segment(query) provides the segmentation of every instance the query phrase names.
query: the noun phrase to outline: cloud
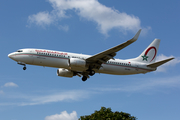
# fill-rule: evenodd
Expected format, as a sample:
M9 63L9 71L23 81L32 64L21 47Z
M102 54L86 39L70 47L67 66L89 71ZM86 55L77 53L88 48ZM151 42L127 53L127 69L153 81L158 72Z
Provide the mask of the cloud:
M27 106L38 105L54 103L61 102L77 101L81 101L90 97L91 96L98 94L107 94L107 92L111 92L112 93L116 92L129 93L144 93L156 91L161 91L161 89L166 88L171 88L175 89L175 88L179 89L180 83L180 76L172 76L168 77L163 77L155 78L151 77L147 78L148 77L140 78L133 78L133 80L129 83L112 85L104 86L96 88L87 88L88 90L82 89L84 90L73 90L61 92L57 92L57 91L46 94L49 92L45 91L42 93L34 95L21 94L17 93L6 94L5 96L0 96L4 99L8 99L9 102L1 102L0 100L0 106ZM0 93L2 94L4 93L1 89ZM165 91L163 90L163 92L167 92Z
M5 83L4 87L18 87L18 85L12 82L7 82L9 83Z
M52 15L50 14L48 13L50 12L38 12L40 13L34 14L28 17L28 21L31 23L35 23L37 25L44 27L46 25L50 25L53 21L54 23L54 19Z
M4 94L3 90L0 90L0 94Z
M58 27L59 30L63 30L67 32L69 30L69 26L65 25L64 26L60 25Z
M118 85L110 87L95 88L94 90L105 92L111 92L115 91L135 93L133 92L146 92L148 90L156 90L160 88L161 87L171 88L169 87L175 88L175 87L179 88L180 82L180 76L178 76L172 77L172 76L168 78L167 77L165 78L161 77L163 78L146 78L146 81L145 79L144 81L145 78L139 79L138 77L138 81L134 80L136 79L132 80L137 82L135 82L134 82L130 84Z
M14 105L20 106L37 105L46 104L55 102L59 102L76 101L81 100L87 98L90 94L90 92L83 90L84 91L78 90L72 90L74 91L58 92L52 93L48 95L33 95L35 96L27 95L21 95L13 93L15 94L12 95L7 97L10 98L14 99L13 102L16 98L16 100L20 100L21 102L5 103L0 103L1 106Z
M77 114L76 111L73 111L73 112L69 114L65 111L64 111L62 112L60 113L62 114L57 114L49 116L47 116L46 115L45 120L78 120Z
M35 23L36 25L43 26L57 23L57 21L59 21L65 18L71 18L71 15L68 15L67 12L68 11L70 10L75 12L80 18L97 23L98 28L99 32L100 32L105 35L108 35L108 31L110 31L112 29L117 29L122 32L128 31L132 31L135 32L139 29L142 28L140 24L142 24L141 23L140 19L136 16L132 15L128 15L128 14L124 12L120 12L117 10L113 8L107 7L96 0L48 0L51 5L52 5L53 9L51 12L40 12L36 14L32 15L31 14L28 18L29 23ZM148 27L147 28L143 28L145 32L145 33L150 29L152 28Z
M170 66L174 66L179 63L180 63L180 57L176 57L172 56L172 55L168 57L162 54L161 53L158 57L157 55L156 61L159 61L172 57L176 58L168 62L157 68L157 72L166 72L166 71Z
M87 97L86 93L81 91L67 91L69 92L64 92L56 93L49 95L41 96L31 97L29 102L27 102L20 104L21 106L32 105L44 104L49 103L55 102L66 101L73 100L75 101L80 99L81 97L81 99Z

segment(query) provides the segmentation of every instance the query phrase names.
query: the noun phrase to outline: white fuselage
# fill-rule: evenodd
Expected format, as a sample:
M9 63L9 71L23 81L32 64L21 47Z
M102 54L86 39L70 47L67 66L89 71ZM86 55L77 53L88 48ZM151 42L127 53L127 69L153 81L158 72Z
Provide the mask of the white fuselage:
M52 50L38 49L20 49L23 51L20 51L14 52L8 55L10 58L18 62L19 63L34 65L50 67L61 68L69 69L69 70L82 72L88 69L89 68L83 67L75 67L71 68L68 63L68 62L70 58L75 58L84 59L91 57L90 55L78 54L66 52L56 51ZM146 64L131 60L131 59L126 60L114 59L115 60L111 59L105 63L103 63L101 68L98 70L95 69L96 74L97 73L101 73L117 75L126 75L144 73L145 73L157 70L154 68L150 68L146 66Z

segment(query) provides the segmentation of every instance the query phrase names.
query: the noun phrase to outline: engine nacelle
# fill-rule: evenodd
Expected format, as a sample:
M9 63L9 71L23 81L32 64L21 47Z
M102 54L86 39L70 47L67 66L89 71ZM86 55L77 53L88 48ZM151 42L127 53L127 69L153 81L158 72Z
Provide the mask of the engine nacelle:
M74 76L74 72L71 71L67 69L60 68L57 70L57 74L58 76L67 77L73 77Z
M86 65L86 61L82 59L76 58L70 58L69 61L69 66L72 67L85 67Z

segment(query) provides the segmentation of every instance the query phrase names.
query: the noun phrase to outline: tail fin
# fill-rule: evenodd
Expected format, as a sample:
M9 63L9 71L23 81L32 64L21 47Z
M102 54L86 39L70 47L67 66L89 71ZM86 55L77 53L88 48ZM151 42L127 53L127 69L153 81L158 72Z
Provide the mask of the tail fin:
M160 42L160 39L155 39L141 54L136 58L132 59L139 62L147 63L151 63L155 62L157 53L158 51L159 46Z

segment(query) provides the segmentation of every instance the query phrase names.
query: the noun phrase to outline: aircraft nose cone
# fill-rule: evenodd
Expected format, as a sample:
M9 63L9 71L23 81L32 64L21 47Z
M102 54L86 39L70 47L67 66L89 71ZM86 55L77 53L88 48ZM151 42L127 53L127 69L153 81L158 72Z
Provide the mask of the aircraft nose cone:
M8 54L9 59L11 55L12 54Z
M12 58L12 53L10 53L9 55L8 53L8 57L12 59L13 57Z

